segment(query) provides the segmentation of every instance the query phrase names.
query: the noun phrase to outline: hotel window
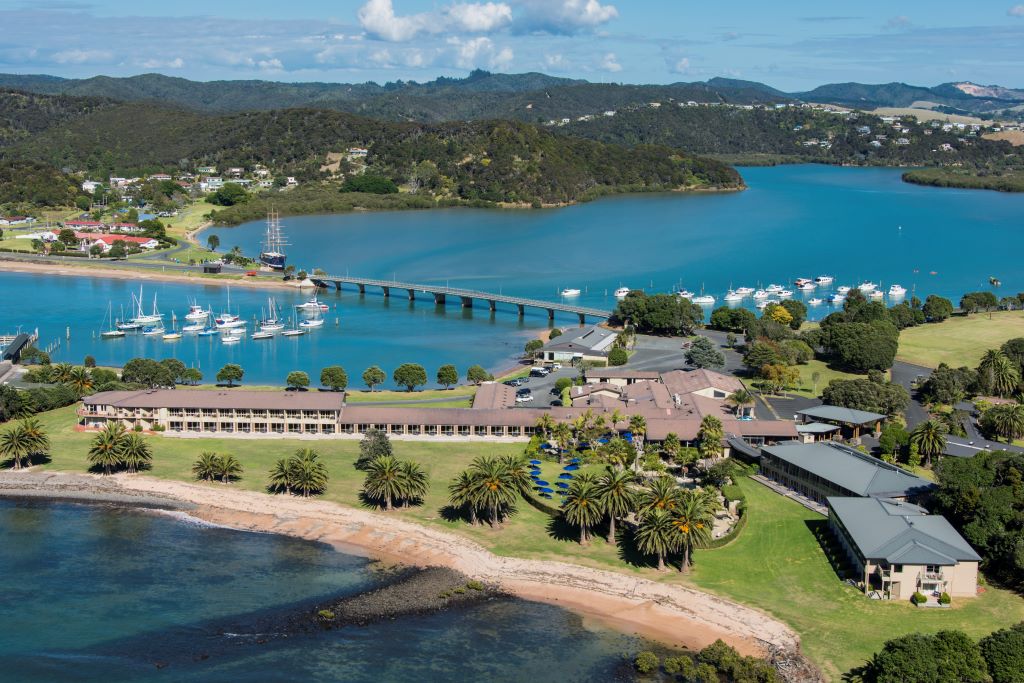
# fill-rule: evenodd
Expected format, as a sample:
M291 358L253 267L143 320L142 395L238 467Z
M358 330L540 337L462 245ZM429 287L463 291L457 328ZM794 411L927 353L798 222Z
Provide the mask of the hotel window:
M171 421L169 424L169 428L173 431L181 431L183 424L181 421Z
M213 409L202 409L201 413L203 417L217 417L217 410Z
M213 432L217 432L217 426L216 422L203 422L203 429L206 431Z
M892 567L892 571L896 573L902 573L903 569L903 565L901 564L893 564Z
M437 425L426 425L424 429L426 435L432 436L437 434Z
M513 437L517 437L521 435L521 428L518 426L512 426L508 428L508 435Z
M314 419L318 418L318 412L313 410L302 410L302 416L309 419Z
M304 429L305 433L310 434L314 434L318 433L318 425L314 424L306 424Z
M487 426L477 426L473 429L476 436L487 436Z
M404 425L398 424L390 424L386 427L389 434L398 435L402 435L405 433L405 429Z
M248 433L251 431L251 423L247 422L242 422L237 425L239 432Z
M220 429L221 431L230 433L234 431L234 425L230 422L220 422Z
M359 424L358 427L358 432L361 433L366 433L371 427L371 425L367 424Z
M493 436L504 436L506 428L503 426L493 426L493 424L490 428L490 434Z
M320 411L318 416L322 419L335 419L337 415L335 411Z
M269 410L269 416L272 418L281 418L285 415L283 410L276 409L274 410Z
M284 423L272 423L271 427L273 432L278 433L284 433Z
M289 433L300 433L301 431L301 425L297 424L290 424L289 423L288 428Z
M461 436L469 436L471 430L470 426L463 425L458 427L458 434Z
M353 425L351 424L342 424L341 427L341 431L345 433L349 433L349 434L353 433Z
M255 433L267 433L268 429L268 425L265 423L255 423Z
M235 416L241 418L252 418L252 411L245 409L235 409Z
M196 421L189 421L187 424L187 431L200 431L200 423Z
M441 425L441 431L442 435L447 436L451 436L454 434L454 430L453 425Z
M407 428L407 433L411 435L419 435L421 431L421 425L409 425Z
M335 426L332 424L324 424L321 428L322 433L327 434L335 434Z
M188 417L198 417L199 413L198 409L186 409L185 414Z
M528 436L532 436L535 432L536 431L535 427L531 426L527 426L523 428L524 434Z
M182 417L184 412L180 409L169 409L168 413L170 417Z
M286 413L288 418L299 418L301 415L301 411L297 410L287 410Z

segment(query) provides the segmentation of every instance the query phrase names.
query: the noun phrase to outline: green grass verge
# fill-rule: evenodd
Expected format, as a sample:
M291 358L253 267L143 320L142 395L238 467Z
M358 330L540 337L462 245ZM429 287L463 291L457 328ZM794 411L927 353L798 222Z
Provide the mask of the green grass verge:
M800 385L788 392L799 395L814 398L819 396L832 380L839 379L853 379L867 376L849 373L831 368L824 362L816 358L811 360L807 364L795 366L800 370ZM820 375L816 385L813 378L816 372Z
M823 524L825 519L749 480L738 482L748 500L748 525L735 541L719 549L696 551L694 571L689 575L656 573L644 558L636 558L628 548L611 546L598 537L588 548L576 544L577 532L522 501L515 514L498 530L444 519L448 483L477 456L522 453L522 444L423 443L394 441L396 456L418 461L428 473L431 486L423 505L390 513L420 523L439 527L475 540L499 555L572 562L671 583L686 583L762 609L791 625L802 636L805 651L834 681L875 652L885 640L908 632L958 628L976 637L1024 619L1024 598L992 587L976 599L957 599L952 610L923 610L906 604L871 601L838 579L812 532L813 526ZM280 440L184 439L149 437L155 455L150 477L191 481L191 465L202 450L235 454L246 468L241 480L231 486L262 492L272 462L302 446L316 447L329 468L330 480L324 499L356 507L362 506L359 497L363 475L351 466L358 452L358 442L345 440L305 441ZM42 469L81 472L87 469L86 453L93 434L74 432L75 408L71 407L39 415L52 439L52 461ZM544 480L554 483L561 468L555 463L543 463ZM222 484L203 484L217 489Z
M986 350L998 347L1011 338L1024 337L1024 311L999 311L991 313L981 313L968 316L954 316L940 323L922 325L903 330L899 339L898 359L927 367L936 367L942 362L954 367L966 366L975 367Z

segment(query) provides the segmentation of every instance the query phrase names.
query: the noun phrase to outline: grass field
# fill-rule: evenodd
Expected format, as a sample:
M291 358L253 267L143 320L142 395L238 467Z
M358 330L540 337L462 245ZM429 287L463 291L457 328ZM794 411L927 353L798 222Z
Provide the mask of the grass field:
M996 348L1009 339L1024 336L1024 311L998 311L990 314L986 313L952 317L941 323L921 325L903 330L900 336L897 359L928 367L936 367L942 362L954 367L966 366L975 367L986 350Z
M799 387L791 392L796 394L811 397L816 397L820 396L825 387L834 379L854 379L863 376L832 369L824 362L818 359L813 359L805 365L797 366L801 374L801 383ZM813 379L814 373L819 373L820 377L816 385Z
M802 635L805 651L834 680L854 666L859 665L887 639L910 631L961 628L975 637L1024 619L1024 599L1008 592L991 588L974 600L957 600L952 610L922 610L906 604L871 601L839 580L812 532L825 519L749 480L739 482L748 499L749 524L736 541L720 549L696 552L693 574L656 573L648 558L639 557L626 543L615 548L598 537L588 548L576 544L578 533L523 502L502 528L475 527L447 517L447 484L477 456L522 452L521 444L486 444L393 442L397 457L418 461L428 473L431 486L423 505L391 513L419 523L435 526L472 538L499 555L568 561L669 582L687 583L764 610L793 626ZM192 462L204 450L235 454L246 468L241 480L232 486L262 492L271 463L304 445L318 449L329 468L330 480L324 499L352 506L362 506L359 496L363 475L351 466L359 450L357 441L337 440L314 441L149 438L155 455L150 477L190 481ZM86 454L92 435L76 432L73 406L39 416L51 437L52 460L42 468L78 472L87 470ZM557 481L559 465L546 462L542 468L546 481Z

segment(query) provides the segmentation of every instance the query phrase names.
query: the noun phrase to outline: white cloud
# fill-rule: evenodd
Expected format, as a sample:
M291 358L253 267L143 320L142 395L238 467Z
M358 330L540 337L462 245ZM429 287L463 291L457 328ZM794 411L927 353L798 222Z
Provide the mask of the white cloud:
M600 63L600 69L611 72L621 72L623 67L619 64L615 53L611 52L605 54Z
M1024 17L1024 4L1018 4L1008 9L1007 14L1011 16Z
M259 69L265 71L280 71L284 69L283 65L280 59L276 58L269 58L271 59L260 60L256 63Z
M357 14L361 26L370 34L381 39L396 42L403 42L411 39L422 32L428 30L430 23L430 15L426 13L404 16L396 16L391 0L369 0L359 10Z
M474 3L463 3L455 4L447 8L447 14L456 26L470 32L488 32L512 23L512 8L504 3L487 2L478 4Z
M617 17L619 12L613 4L602 4L597 0L517 0L516 5L522 7L524 13L521 19L521 26L527 30L564 34L593 29Z
M889 29L902 29L909 28L912 24L911 20L906 15L901 15L890 18L886 23L885 27Z
M568 67L567 59L561 54L546 54L544 58L544 67L551 70L562 70Z
M171 60L149 59L141 62L141 67L148 69L159 69L163 68L174 69L179 69L185 66L184 60L180 57L177 57Z
M69 49L54 53L52 57L53 61L60 64L81 64L107 62L113 60L113 53L107 50L79 49Z
M689 73L690 69L690 60L686 57L682 57L676 61L671 70L675 73L682 74Z
M508 67L514 59L514 52L508 47L497 48L493 41L489 37L480 36L466 40L455 37L448 38L447 43L454 49L453 62L456 67L464 69L471 69L485 67L491 69L502 69Z

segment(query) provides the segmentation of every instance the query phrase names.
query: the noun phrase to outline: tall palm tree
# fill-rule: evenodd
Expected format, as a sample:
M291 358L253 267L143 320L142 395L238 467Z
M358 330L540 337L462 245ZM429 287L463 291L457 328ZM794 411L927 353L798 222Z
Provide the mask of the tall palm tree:
M560 422L555 425L552 434L559 450L559 464L562 464L563 456L563 451L567 450L571 447L573 438L573 432L572 428L568 423Z
M641 519L636 534L637 545L642 553L656 555L658 559L657 571L665 571L665 556L678 549L678 539L671 514L664 509L651 509Z
M192 467L192 471L196 478L211 482L219 473L220 458L217 453L209 451L203 451L195 462Z
M986 421L991 423L998 435L1006 439L1008 443L1024 435L1024 405L1015 404L996 406L989 409L985 415Z
M292 457L292 462L289 468L292 478L292 488L302 492L303 497L309 497L311 493L320 493L325 489L328 479L327 467L319 459L319 455L315 450L308 448L298 449Z
M293 458L281 458L276 461L269 474L269 488L274 491L283 491L287 494L291 493L292 486L294 478L292 473L294 462Z
M622 469L636 460L636 449L628 442L618 436L613 436L601 449L606 460L617 468Z
M385 510L393 510L393 500L404 497L404 489L403 474L400 462L392 456L380 456L370 461L366 468L366 476L363 489L366 494L374 498L383 499Z
M94 385L91 372L85 367L78 366L71 369L67 384L75 390L79 395L83 395L93 388Z
M617 433L618 433L617 427L620 423L624 421L625 417L623 413L616 407L609 416L610 424L611 429Z
M121 448L120 457L121 463L129 473L134 473L148 466L152 460L152 452L149 444L141 434L135 433L129 433L124 438Z
M711 539L714 521L714 515L718 505L717 500L710 491L699 491L687 490L682 492L678 505L672 514L672 524L679 540L678 544L683 552L680 568L680 572L688 572L691 564L691 555L694 548L706 547Z
M477 512L479 505L477 484L470 471L464 469L448 487L449 495L449 502L455 509L468 509L471 523L474 527L478 523Z
M722 449L721 442L724 437L724 428L720 419L713 415L707 415L702 419L698 435L699 437L699 444L698 449L702 458L709 459L720 457L722 454Z
M915 446L920 454L924 456L926 465L930 464L932 456L940 455L946 448L945 426L937 420L931 419L919 424L912 432L910 438L911 444Z
M422 467L417 463L410 461L400 461L400 467L403 507L407 508L411 500L421 499L425 496L428 489L428 478Z
M243 467L240 461L234 456L230 454L226 454L217 458L217 463L215 471L215 475L220 478L222 483L230 483L232 479L238 478L243 473Z
M633 435L634 443L639 453L643 449L647 428L646 418L639 414L630 415L629 422L629 428Z
M1012 394L1020 383L1020 373L1011 360L998 349L991 349L984 354L979 364L978 369L979 378L983 386L999 396L1007 396Z
M591 478L575 478L569 488L562 507L562 514L568 522L580 527L580 544L586 546L589 542L589 529L601 521L604 515L604 505L596 482Z
M482 456L475 459L471 465L471 473L476 485L476 494L480 507L489 511L490 523L496 526L500 521L500 513L504 507L510 505L514 502L519 491L518 485L514 480L514 475L496 458L489 456Z
M597 493L609 518L609 530L607 539L609 543L616 545L616 520L629 514L636 506L636 495L633 490L632 485L635 480L634 474L628 470L608 467L605 474L597 481Z
M24 425L24 421L12 426L0 435L0 456L11 459L13 463L13 469L20 469L22 458L26 457L30 452L32 440Z
M52 364L50 372L50 377L51 381L62 384L65 384L70 382L74 368L74 366L69 363L62 363Z
M106 475L110 475L115 467L121 465L121 450L125 440L125 427L121 422L106 423L104 428L95 436L87 456L89 461L92 465L101 467Z
M753 405L754 403L754 397L747 389L743 388L732 393L726 398L726 402L735 407L737 414L741 414L746 406Z
M642 515L653 509L674 511L677 506L680 495L680 489L673 478L668 476L662 476L648 483L641 492L639 498L639 511Z
M514 486L521 495L525 495L529 493L533 485L532 481L529 474L529 463L527 459L524 455L505 455L500 458L500 463L505 469L511 485Z
M50 447L50 443L49 438L39 420L35 418L26 418L21 421L21 425L28 439L28 443L29 447L25 454L28 460L28 464L31 466L35 455L46 453Z
M545 412L536 420L536 428L543 436L545 440L549 440L555 425L555 422L551 415Z

